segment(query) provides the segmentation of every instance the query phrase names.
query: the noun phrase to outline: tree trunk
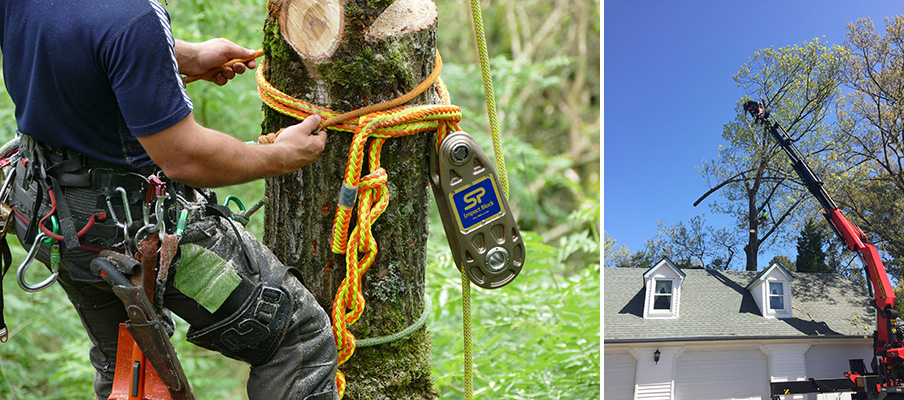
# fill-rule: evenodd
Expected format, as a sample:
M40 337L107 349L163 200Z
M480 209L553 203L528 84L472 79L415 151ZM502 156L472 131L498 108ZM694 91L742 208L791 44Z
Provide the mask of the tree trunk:
M436 38L436 9L431 0L392 0L271 0L264 30L264 50L268 64L263 74L272 85L290 96L340 113L392 99L410 90L427 77L434 67ZM360 319L349 328L358 340L393 334L414 323L425 309L424 299L428 204L428 156L434 134L417 134L385 141L382 151L382 165L388 173L389 206L374 224L373 231L379 250L375 261L362 279L366 307ZM330 314L336 291L346 274L345 255L331 253L332 226L349 153L352 133L329 130L326 148L317 162L295 173L267 181L266 192L270 202L265 218L264 241L284 263L299 269L306 285L323 308ZM358 347L349 361L339 367L348 380L345 399L433 399L438 396L430 375L430 341L424 327L405 339L373 347ZM263 132L277 132L280 128L299 122L265 107ZM441 102L431 89L408 104L429 104ZM368 174L366 162L362 176Z
M747 271L758 271L757 259L760 240L758 236L758 230L757 209L755 201L756 197L756 193L755 189L748 189L748 229L749 227L748 243L745 247L745 252L747 253L746 268Z

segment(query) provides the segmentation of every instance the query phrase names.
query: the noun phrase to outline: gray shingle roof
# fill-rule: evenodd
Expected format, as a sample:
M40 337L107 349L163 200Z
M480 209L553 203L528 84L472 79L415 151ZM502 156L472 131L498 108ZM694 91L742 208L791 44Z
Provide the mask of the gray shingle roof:
M752 294L744 288L757 276L757 272L686 269L680 295L679 319L643 319L645 269L633 268L604 268L604 342L690 338L741 339L749 337L840 336L868 336L876 329L874 308L869 305L869 296L851 282L834 273L792 273L794 279L790 282L793 317L784 319L763 318Z

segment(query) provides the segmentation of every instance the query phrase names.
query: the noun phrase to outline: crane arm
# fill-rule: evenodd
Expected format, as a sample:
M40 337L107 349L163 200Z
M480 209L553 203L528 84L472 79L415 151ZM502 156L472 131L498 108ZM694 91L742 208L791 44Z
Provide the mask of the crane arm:
M872 245L860 229L845 217L823 187L823 182L819 179L806 162L785 130L776 122L771 121L769 114L759 102L749 101L744 104L744 110L752 116L756 122L764 126L788 156L795 171L809 191L823 207L826 218L839 238L854 252L859 256L864 265L873 296L873 304L877 309L877 322L876 353L885 354L887 350L895 350L895 354L904 354L904 345L898 335L896 323L897 313L894 309L895 297L894 290L876 247Z

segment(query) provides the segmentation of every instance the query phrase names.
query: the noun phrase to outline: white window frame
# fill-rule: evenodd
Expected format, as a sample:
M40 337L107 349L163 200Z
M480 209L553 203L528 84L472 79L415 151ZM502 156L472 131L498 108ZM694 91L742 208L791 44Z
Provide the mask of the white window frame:
M763 312L763 316L769 318L788 318L792 317L792 310L790 286L790 281L785 279L777 278L773 277L764 281L762 290L763 296L762 304ZM783 309L772 308L772 298L778 296L771 293L772 284L781 285L782 294L781 295Z
M675 313L675 305L676 287L674 279L666 278L654 278L652 282L652 293L649 313L652 315L671 315ZM669 293L661 294L656 291L659 282L669 282ZM657 298L667 296L668 296L668 308L656 308L656 302Z
M785 291L785 285L783 281L767 281L767 306L769 311L773 313L783 313L787 312L786 310ZM772 302L774 298L780 299L782 308L774 308ZM781 293L774 294L772 293L773 285L777 286Z

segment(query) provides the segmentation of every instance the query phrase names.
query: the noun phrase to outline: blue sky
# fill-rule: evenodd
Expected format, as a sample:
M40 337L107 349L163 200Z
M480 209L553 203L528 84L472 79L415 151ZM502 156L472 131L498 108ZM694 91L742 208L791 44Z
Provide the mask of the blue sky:
M745 94L731 78L758 49L802 44L815 38L826 44L844 44L847 24L859 18L871 18L884 37L884 18L904 13L904 3L893 1L803 1L605 0L603 6L603 97L603 227L606 234L633 251L642 250L646 240L657 233L657 221L673 224L704 213L709 224L728 227L729 220L712 213L707 205L712 197L696 208L692 204L710 188L696 170L704 159L715 159L721 139L722 125L735 118L734 104ZM771 259L772 254L760 256L761 263ZM734 268L743 267L743 259Z

